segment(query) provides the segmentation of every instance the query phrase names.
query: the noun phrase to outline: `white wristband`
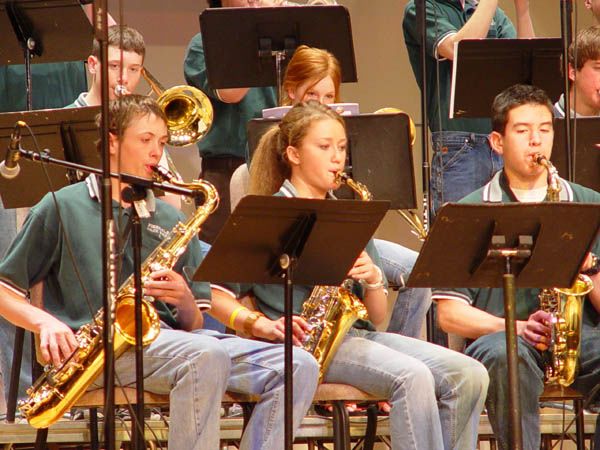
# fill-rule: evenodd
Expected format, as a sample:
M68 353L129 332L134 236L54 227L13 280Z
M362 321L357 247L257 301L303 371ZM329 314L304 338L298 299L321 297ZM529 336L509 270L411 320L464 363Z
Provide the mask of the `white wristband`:
M381 269L377 266L375 266L376 269L379 275L379 281L370 285L365 279L363 285L366 290L376 290L384 287L383 276Z

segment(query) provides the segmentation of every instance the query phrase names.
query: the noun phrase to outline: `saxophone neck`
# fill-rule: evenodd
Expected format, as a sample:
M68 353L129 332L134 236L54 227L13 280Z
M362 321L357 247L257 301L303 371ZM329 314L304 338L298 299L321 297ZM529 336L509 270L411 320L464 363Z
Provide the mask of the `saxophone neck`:
M197 179L187 183L182 181L170 170L161 166L154 166L153 169L154 173L154 177L157 181L161 182L165 181L175 186L185 188L204 195L204 203L199 207L209 214L215 211L219 202L219 196L215 187L208 181L201 179Z
M556 202L560 201L560 192L562 188L560 177L557 170L553 164L543 155L537 152L533 157L534 163L541 166L545 168L547 172L547 190L546 201Z
M344 172L338 172L336 175L336 181L347 185L359 196L361 201L369 201L373 199L373 197L371 193L365 185L359 182L352 179L349 175Z

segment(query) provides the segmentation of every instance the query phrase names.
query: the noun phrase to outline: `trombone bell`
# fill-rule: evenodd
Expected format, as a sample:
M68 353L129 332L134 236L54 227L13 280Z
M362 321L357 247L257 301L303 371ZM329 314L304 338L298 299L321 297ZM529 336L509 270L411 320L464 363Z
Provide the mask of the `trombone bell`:
M176 86L165 90L159 82L144 68L141 73L157 96L157 103L164 112L167 118L167 125L169 133L169 140L167 144L178 147L192 144L201 140L209 131L213 121L213 108L209 98L201 90L191 86L183 85Z

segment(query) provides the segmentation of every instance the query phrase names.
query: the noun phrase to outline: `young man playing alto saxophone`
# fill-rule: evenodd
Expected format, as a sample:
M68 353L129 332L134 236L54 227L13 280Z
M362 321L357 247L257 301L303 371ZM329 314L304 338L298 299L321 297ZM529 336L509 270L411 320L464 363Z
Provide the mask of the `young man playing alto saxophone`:
M492 108L493 131L490 137L492 148L504 158L504 169L498 172L487 185L461 200L465 203L543 202L547 192L547 170L535 162L534 154L550 159L554 136L552 106L548 97L542 90L532 86L516 85L504 91L495 98ZM505 325L502 289L447 289L435 288L432 297L437 302L440 326L445 331L467 338L466 354L482 362L488 369L490 380L486 405L491 424L502 449L508 449L508 397ZM540 448L539 409L538 397L543 392L545 363L543 353L548 347L551 330L548 326L550 314L540 309L538 297L539 289L517 289L516 293L521 413L522 412L523 449L536 450ZM600 331L596 327L600 305L600 277L597 257L589 255L581 268L581 272L590 276L595 286L589 297L585 313L580 359L581 367L575 386L586 393L600 380L600 364L597 358L597 349L600 344ZM571 201L589 203L600 203L600 193L561 179L560 201ZM596 240L593 253L600 254L600 240Z

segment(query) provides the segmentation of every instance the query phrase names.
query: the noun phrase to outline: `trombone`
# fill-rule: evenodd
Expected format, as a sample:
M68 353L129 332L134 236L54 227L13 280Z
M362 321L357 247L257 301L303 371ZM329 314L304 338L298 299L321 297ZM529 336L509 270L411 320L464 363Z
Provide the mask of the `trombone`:
M191 86L181 85L165 89L147 69L143 68L142 75L148 83L154 93L158 96L157 102L166 115L169 134L168 145L179 147L189 145L200 141L208 132L213 122L213 108L209 98L201 90Z

